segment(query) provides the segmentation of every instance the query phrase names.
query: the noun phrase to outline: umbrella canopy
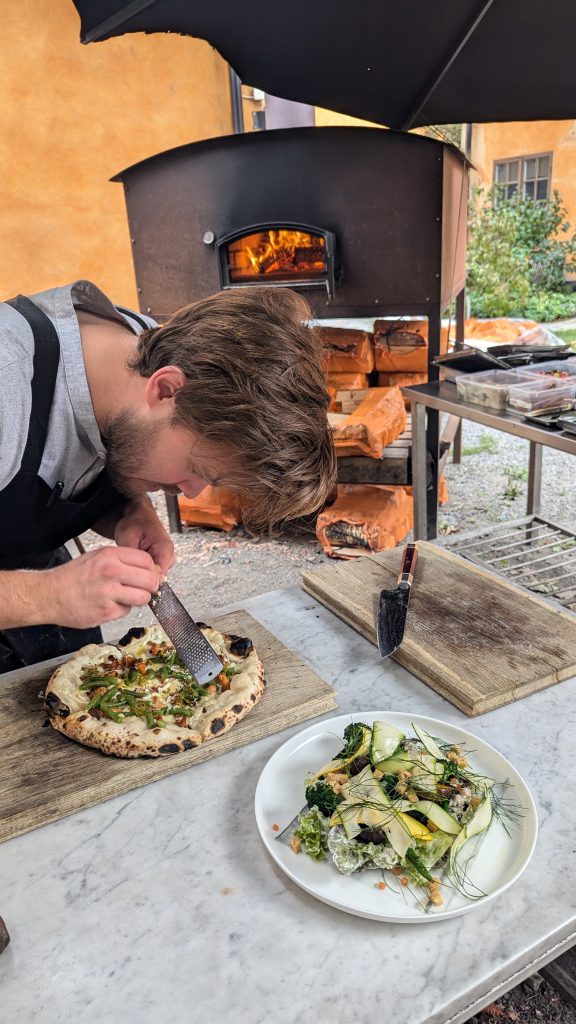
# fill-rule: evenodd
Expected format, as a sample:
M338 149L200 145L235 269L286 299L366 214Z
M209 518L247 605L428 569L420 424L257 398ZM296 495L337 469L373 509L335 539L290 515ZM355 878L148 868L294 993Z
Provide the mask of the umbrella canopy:
M361 0L294 0L272 3L268 0L211 0L73 0L81 18L81 39L86 43L132 32L174 32L199 37L211 43L244 81L277 96L327 108L404 130L433 123L566 119L576 116L576 78L572 51L576 38L576 0Z

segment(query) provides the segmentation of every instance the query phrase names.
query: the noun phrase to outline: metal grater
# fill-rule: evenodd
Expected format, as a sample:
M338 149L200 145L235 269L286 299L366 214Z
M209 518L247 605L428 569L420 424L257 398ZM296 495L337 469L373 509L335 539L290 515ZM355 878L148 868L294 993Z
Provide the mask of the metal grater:
M223 664L195 622L167 583L163 583L157 593L153 595L149 605L177 652L197 681L203 686L222 672Z

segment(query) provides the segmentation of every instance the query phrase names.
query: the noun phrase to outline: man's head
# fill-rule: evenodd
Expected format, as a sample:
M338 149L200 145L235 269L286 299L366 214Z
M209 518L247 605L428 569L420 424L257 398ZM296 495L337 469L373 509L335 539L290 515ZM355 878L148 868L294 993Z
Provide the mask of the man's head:
M335 457L327 416L328 398L320 348L312 329L302 322L311 316L307 306L294 292L281 289L249 288L219 293L179 310L162 326L143 332L128 368L146 380L144 416L135 409L125 408L109 419L105 431L109 470L118 487L131 494L158 486L195 497L208 482L235 490L243 497L245 523L256 532L270 529L288 519L318 511L335 484Z

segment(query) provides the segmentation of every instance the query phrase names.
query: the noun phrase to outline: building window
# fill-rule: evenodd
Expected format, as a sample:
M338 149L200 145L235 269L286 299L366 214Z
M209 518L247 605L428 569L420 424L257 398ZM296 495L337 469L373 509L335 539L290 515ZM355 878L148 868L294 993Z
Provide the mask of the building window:
M504 161L494 162L494 183L498 186L503 197L510 198L517 193L524 197L530 198L538 201L546 200L550 193L552 153L516 158Z

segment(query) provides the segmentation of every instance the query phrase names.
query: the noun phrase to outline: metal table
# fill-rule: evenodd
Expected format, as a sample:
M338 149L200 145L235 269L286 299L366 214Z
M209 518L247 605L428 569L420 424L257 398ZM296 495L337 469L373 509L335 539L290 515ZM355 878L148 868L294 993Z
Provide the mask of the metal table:
M496 900L454 919L413 925L389 924L356 918L321 903L293 884L273 863L259 838L254 819L254 790L268 757L300 726L240 748L0 844L1 911L13 940L0 959L1 1017L7 1022L42 1020L42 1024L120 1024L209 1020L217 1024L232 1019L239 1024L314 1022L318 1024L371 1024L376 1019L390 1019L403 1024L460 1024L576 942L576 889L570 884L576 809L568 797L576 783L573 737L576 726L576 688L570 680L471 720L394 661L382 661L375 647L296 587L243 601L247 609L336 688L340 713L393 710L430 716L459 725L503 752L523 775L535 798L541 828L533 857L524 875ZM50 800L50 779L46 778L46 799Z
M438 448L439 414L444 413L473 421L488 427L526 439L530 444L528 482L527 515L536 515L540 510L540 501L543 446L554 448L576 456L576 437L565 432L546 429L529 423L513 413L495 411L483 406L463 401L457 395L456 385L450 380L404 388L403 393L410 399L412 420L412 478L414 505L414 539L435 539L437 534L438 480L442 466ZM427 452L432 456L433 471L430 483L430 467L427 463Z

